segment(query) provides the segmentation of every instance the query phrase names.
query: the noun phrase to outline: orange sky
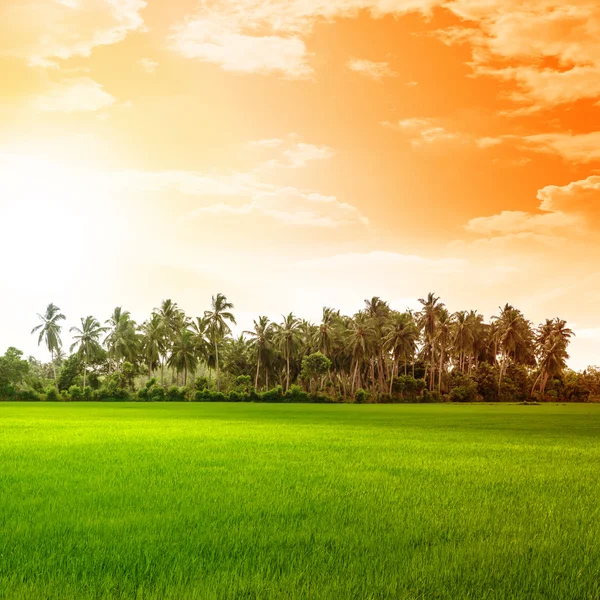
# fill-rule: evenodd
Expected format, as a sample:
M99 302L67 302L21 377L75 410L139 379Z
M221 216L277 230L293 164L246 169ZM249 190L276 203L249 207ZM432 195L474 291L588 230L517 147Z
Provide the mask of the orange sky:
M353 313L367 296L380 295L400 310L432 290L453 310L477 308L488 317L507 301L519 307L536 323L549 316L567 318L578 334L571 351L573 367L600 363L600 275L597 271L600 221L600 10L597 0L530 0L204 0L8 0L0 4L0 189L4 293L0 302L11 318L0 330L0 351L10 344L35 352L29 333L37 313L51 300L64 309L71 324L91 312L103 320L120 303L141 319L165 297L178 301L191 315L203 313L214 293L222 290L235 304L244 327L260 312L275 318L288 311L316 320L325 304Z

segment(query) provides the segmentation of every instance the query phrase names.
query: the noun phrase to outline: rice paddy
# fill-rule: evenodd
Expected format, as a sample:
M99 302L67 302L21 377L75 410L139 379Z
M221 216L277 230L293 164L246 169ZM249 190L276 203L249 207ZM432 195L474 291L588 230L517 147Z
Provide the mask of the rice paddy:
M353 405L0 403L0 599L306 599L393 599L491 598L600 599L600 405Z

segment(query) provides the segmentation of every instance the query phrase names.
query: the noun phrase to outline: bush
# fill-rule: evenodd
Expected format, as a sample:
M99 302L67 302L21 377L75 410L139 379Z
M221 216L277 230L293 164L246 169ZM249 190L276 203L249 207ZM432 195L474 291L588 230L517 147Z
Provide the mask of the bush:
M21 390L17 392L17 399L21 401L40 401L40 395L36 392L32 390Z
M266 391L260 394L260 402L274 403L283 402L283 388L279 384L276 388Z
M55 388L56 387L50 387L46 389L45 396L46 401L51 402L56 402L59 400L59 396Z
M354 398L356 403L360 404L364 404L369 402L370 400L370 393L360 388L355 392Z
M166 401L171 402L177 402L184 401L185 399L184 395L179 387L175 385L171 385L168 389L166 393Z
M208 378L204 376L198 376L194 382L194 386L196 390L201 391L206 389L207 391L210 387L210 386Z
M451 402L472 402L476 400L477 396L477 385L473 382L469 385L464 385L456 386L451 389L449 394L449 398Z
M73 385L69 387L68 393L72 401L81 401L83 398L83 393L80 387L75 385Z
M292 385L288 391L285 395L284 402L305 403L310 401L309 394L300 387L301 386L296 385Z

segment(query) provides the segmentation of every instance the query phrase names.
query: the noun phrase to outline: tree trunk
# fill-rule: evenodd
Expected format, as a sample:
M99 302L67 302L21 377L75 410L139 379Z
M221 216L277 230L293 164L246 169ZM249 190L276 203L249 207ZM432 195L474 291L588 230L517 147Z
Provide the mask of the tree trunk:
M51 354L51 358L55 382L55 386L57 394L59 393L58 382L57 380L56 367L54 359L54 352L52 349Z
M255 389L258 390L258 385L260 366L260 353L258 354L257 367L255 381Z
M87 367L87 363L85 362L84 361L84 366L83 383L83 388L85 391L86 383Z
M287 354L286 361L287 365L286 382L286 393L289 389L290 381L290 360L289 351Z
M217 391L220 392L220 381L219 366L219 362L218 345L215 339L215 345L216 365L216 371L217 387Z

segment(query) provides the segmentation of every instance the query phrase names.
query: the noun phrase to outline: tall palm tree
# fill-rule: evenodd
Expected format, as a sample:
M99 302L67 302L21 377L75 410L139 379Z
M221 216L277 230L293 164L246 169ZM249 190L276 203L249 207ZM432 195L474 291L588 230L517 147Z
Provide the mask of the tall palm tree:
M352 356L352 369L353 373L351 387L353 395L361 385L361 372L365 359L371 355L373 346L373 341L376 335L376 331L372 319L360 311L348 325L347 340L350 352Z
M566 367L566 361L569 357L567 350L570 339L575 333L566 326L566 321L557 318L553 320L548 320L538 328L536 342L538 349L540 372L533 386L532 393L539 381L540 387L540 393L544 394L545 388L548 380L562 372Z
M184 377L184 385L187 385L187 376L188 372L194 372L198 363L196 352L196 346L193 332L186 328L182 328L177 334L173 341L172 352L168 361L168 365L179 373L183 371Z
M219 353L219 343L232 331L228 323L236 324L235 317L231 311L234 307L233 303L228 302L226 296L220 293L212 297L212 310L205 311L205 317L211 341L215 350L215 358L217 382L217 390L220 391Z
M56 368L54 360L55 355L60 349L62 345L60 334L62 327L58 324L66 318L57 306L51 303L46 308L46 313L37 315L41 323L32 329L31 334L39 333L38 342L38 347L44 340L51 355L51 360L55 382L56 390L58 393L58 385L56 372Z
M85 318L81 318L81 328L75 327L71 327L70 332L74 334L73 339L74 341L70 348L70 353L77 349L77 354L82 360L84 369L83 380L83 387L85 390L87 377L87 367L90 360L97 356L102 350L100 339L101 335L107 331L107 328L103 327L96 318L90 315Z
M392 389L394 378L398 376L399 360L404 358L404 374L407 375L407 360L414 355L419 334L418 329L411 316L407 313L401 313L393 312L383 330L384 334L383 343L385 350L392 353L392 357L393 363L389 386L389 393L392 394Z
M299 320L290 312L287 316L283 316L283 322L275 326L274 337L274 341L282 353L286 364L286 385L285 390L288 391L290 386L291 368L291 358L294 351L297 348L299 340Z
M270 355L272 351L272 337L273 325L269 321L268 316L259 316L258 321L254 319L254 329L243 332L251 338L250 344L256 354L257 365L255 379L255 389L258 389L258 385L261 366L264 368L266 385L268 390L268 371L270 359Z
M158 313L153 312L150 318L140 328L142 335L141 345L144 358L148 367L149 375L151 378L154 371L159 365L161 368L161 383L163 383L164 376L165 338L165 330L164 321Z
M105 322L108 324L108 334L105 340L108 350L108 356L119 369L122 360L127 360L131 362L135 362L138 350L139 341L135 329L135 323L131 318L129 311L125 311L120 307L116 307L113 312L112 317Z
M506 303L498 316L491 317L495 324L496 348L500 355L498 384L499 388L510 361L524 364L535 365L535 359L533 353L533 330L530 322L525 319L521 311Z
M429 293L426 299L418 299L422 307L418 317L418 323L423 333L424 349L429 355L429 366L430 370L429 377L430 378L429 387L430 391L433 391L435 383L435 342L436 332L440 311L444 306L435 295L434 293Z
M438 315L438 320L435 339L439 357L439 365L438 369L439 375L438 386L438 390L441 394L442 377L448 353L451 336L452 318L449 312L446 308L441 308Z

